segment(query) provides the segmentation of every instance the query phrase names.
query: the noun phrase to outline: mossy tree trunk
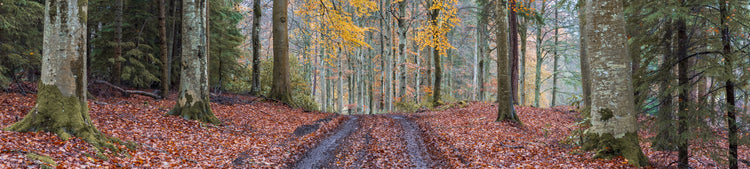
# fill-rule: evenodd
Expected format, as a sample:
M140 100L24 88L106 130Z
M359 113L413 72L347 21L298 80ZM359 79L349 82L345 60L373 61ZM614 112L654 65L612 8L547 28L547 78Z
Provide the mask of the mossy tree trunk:
M585 40L587 44L599 44L587 46L586 51L589 55L588 62L591 67L592 87L591 127L587 136L587 140L583 148L589 150L597 150L595 158L610 158L621 155L627 159L630 164L638 166L648 165L648 160L641 150L638 140L636 115L633 91L631 71L632 61L627 53L627 39L625 29L625 21L623 15L623 0L608 0L598 1L588 0L585 5L587 30Z
M497 56L497 82L498 111L498 115L496 121L504 121L521 122L513 109L513 99L511 85L510 60L508 53L508 45L507 41L508 37L508 25L506 12L507 6L503 1L497 1L496 10L496 24L497 28L496 30Z
M54 133L63 140L67 140L74 136L79 137L97 147L109 144L110 139L102 134L92 123L87 106L86 45L86 35L87 5L86 1L69 0L45 1L43 49L41 80L38 86L38 93L36 106L20 121L4 129L8 131L29 132L44 131Z
M214 115L210 106L209 94L208 71L208 33L208 7L207 9L208 1L204 0L183 0L182 41L182 54L181 63L182 67L180 76L179 95L177 102L174 107L168 114L182 117L186 119L195 120L215 124L221 123Z
M290 71L289 67L288 46L289 48L288 39L288 25L287 10L288 0L273 0L272 17L272 27L274 63L273 64L273 76L271 90L269 97L285 103L292 103L291 92Z

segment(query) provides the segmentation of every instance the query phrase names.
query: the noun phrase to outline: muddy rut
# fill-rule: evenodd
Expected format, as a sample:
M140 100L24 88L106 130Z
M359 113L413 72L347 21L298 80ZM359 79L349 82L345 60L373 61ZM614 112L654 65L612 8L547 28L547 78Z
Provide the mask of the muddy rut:
M320 141L317 146L310 150L295 164L293 168L421 168L443 168L437 164L432 162L433 158L428 152L421 135L421 132L417 124L405 116L399 115L368 115L364 116L350 116L350 119L343 123L338 128L333 135Z

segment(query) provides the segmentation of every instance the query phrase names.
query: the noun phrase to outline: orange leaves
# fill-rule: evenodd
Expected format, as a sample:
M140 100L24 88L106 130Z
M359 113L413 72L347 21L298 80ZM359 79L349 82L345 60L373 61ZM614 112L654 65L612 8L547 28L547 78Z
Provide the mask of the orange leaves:
M108 105L90 103L90 114L93 122L98 129L109 136L138 143L141 147L132 151L122 146L117 148L127 150L119 156L111 153L103 154L111 159L106 161L96 157L96 151L88 144L77 138L66 141L62 141L53 134L44 132L24 133L0 131L0 168L24 168L30 160L26 159L22 153L10 153L5 150L33 152L50 156L63 168L104 168L108 167L125 168L228 168L263 168L284 167L305 150L310 141L305 139L315 139L333 128L340 120L335 119L323 124L320 130L304 138L294 137L291 133L297 126L311 123L329 115L324 113L306 112L300 109L292 109L280 104L264 102L257 102L257 98L235 95L221 95L213 100L211 106L217 117L224 122L222 126L206 125L176 117L163 115L174 103L175 93L169 99L156 101L146 97L136 96L129 98L109 98L99 96L98 102ZM0 128L6 127L16 121L16 117L22 118L32 107L35 103L33 94L26 97L13 93L0 93ZM243 153L249 154L255 159L233 165L233 161ZM124 153L132 157L125 157Z
M428 47L436 48L444 55L448 49L455 49L448 40L447 33L451 31L460 21L457 16L456 0L432 0L432 5L429 9L433 12L437 12L435 20L425 20L420 29L419 28L415 40L419 44L421 48Z
M568 154L573 150L560 143L572 129L568 128L574 123L572 114L552 109L543 109L524 107L515 107L525 126L521 127L515 126L510 123L504 123L494 122L497 112L496 104L479 103L475 102L464 108L451 108L446 110L419 114L416 120L424 132L426 143L438 150L433 156L446 157L446 163L454 165L450 168L583 168L598 168L604 166L611 166L605 168L627 168L628 164L621 164L622 159L616 160L588 160L594 154L587 152L580 154Z

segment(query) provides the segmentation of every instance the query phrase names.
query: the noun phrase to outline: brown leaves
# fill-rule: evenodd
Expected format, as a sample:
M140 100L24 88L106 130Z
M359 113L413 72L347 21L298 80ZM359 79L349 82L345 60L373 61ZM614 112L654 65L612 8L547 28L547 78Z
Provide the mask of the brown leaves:
M25 158L22 152L31 152L52 157L62 168L112 167L123 168L144 167L179 168L192 167L210 167L269 168L286 166L294 161L296 157L309 147L311 140L317 139L341 122L341 116L322 124L319 130L303 137L295 137L292 133L297 126L311 123L330 114L306 112L300 109L292 109L276 103L260 102L233 105L211 104L214 113L224 123L220 126L216 126L164 115L174 104L175 94L167 100L156 100L140 96L129 98L100 98L99 102L108 104L89 104L91 117L98 129L107 135L126 141L132 141L142 145L138 149L126 152L130 157L108 153L109 161L105 161L95 157L95 150L88 144L76 138L66 142L61 141L52 133L23 133L0 131L0 168L14 168L34 165L30 160ZM22 118L34 105L35 100L34 96L25 97L15 93L1 93L0 98L0 127L5 127ZM257 98L235 95L221 95L241 100L253 100ZM237 160L241 153L247 154L245 159Z
M416 115L417 121L425 133L425 143L436 149L430 151L433 155L445 159L445 163L457 168L578 168L583 167L626 168L630 166L620 163L625 159L619 158L611 160L591 160L592 153L570 154L575 149L567 148L560 143L572 130L574 114L556 111L552 109L543 109L524 107L516 107L519 116L526 126L519 127L505 122L494 122L497 112L497 107L491 104L481 103L474 103L465 108L455 108L442 111L432 112Z

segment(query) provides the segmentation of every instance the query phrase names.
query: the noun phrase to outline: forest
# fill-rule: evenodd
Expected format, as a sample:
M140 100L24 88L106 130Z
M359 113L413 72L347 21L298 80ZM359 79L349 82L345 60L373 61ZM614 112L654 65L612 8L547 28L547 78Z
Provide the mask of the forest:
M750 0L319 0L0 0L0 168L681 168L750 168Z

